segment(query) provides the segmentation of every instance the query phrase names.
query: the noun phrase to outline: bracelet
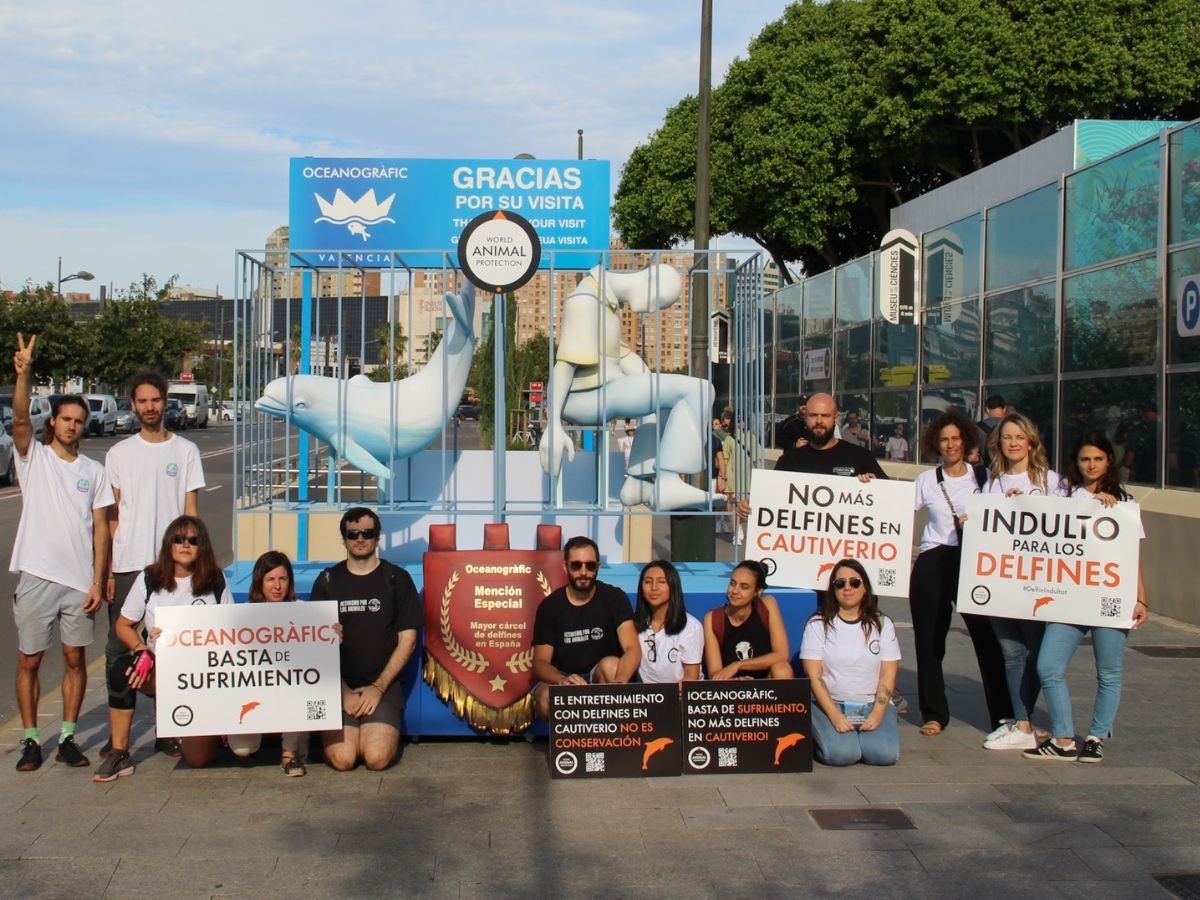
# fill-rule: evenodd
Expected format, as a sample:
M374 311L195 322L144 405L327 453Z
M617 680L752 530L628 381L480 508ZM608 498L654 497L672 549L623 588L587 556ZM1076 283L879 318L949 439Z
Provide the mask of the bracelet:
M1138 599L1135 604L1140 604L1144 606L1147 610L1148 612L1149 608L1148 605L1144 600Z
M107 576L107 580L115 582L117 580L115 575L111 574Z
M385 689L380 686L377 682L373 681L371 684L371 686L376 688L381 694L385 693Z

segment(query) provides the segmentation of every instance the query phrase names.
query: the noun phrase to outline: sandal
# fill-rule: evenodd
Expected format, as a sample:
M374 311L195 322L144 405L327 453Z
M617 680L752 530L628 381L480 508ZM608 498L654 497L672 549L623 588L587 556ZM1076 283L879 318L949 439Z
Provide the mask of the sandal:
M301 758L293 756L283 760L281 766L283 773L289 777L301 777L305 776L307 772L305 764Z
M943 730L943 726L935 720L931 720L924 723L919 730L920 734L928 736L933 736L940 735Z

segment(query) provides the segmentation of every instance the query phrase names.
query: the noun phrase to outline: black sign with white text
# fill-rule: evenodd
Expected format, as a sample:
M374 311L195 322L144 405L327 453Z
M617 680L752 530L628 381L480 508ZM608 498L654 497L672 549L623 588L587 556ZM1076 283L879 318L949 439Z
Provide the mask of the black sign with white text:
M557 778L676 776L681 774L679 690L675 684L638 684L619 685L553 686L549 687L549 762L552 776Z
M810 713L811 693L809 679L773 680L752 680L684 682L683 695L683 772L693 774L765 773L803 773L812 771L813 750Z

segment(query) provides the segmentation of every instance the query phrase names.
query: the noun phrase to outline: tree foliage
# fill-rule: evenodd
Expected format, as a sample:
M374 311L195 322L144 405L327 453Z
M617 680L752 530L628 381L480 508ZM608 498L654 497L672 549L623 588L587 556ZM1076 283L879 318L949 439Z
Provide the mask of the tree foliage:
M734 61L713 97L712 230L737 232L755 239L786 272L785 261L799 261L810 275L879 246L891 207L1034 143L1077 118L1191 119L1200 114L1200 5L1191 0L957 0L806 0L791 5L752 42L746 57ZM662 126L628 157L614 201L614 222L627 246L670 247L692 237L697 116L695 98L688 96L668 110Z

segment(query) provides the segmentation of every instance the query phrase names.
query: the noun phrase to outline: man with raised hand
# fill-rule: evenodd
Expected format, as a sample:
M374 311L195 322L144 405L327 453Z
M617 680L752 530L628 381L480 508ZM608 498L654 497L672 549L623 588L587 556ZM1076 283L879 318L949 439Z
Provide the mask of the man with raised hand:
M88 404L75 394L57 397L42 441L35 440L30 417L30 384L35 334L26 342L18 332L18 348L14 356L16 383L13 394L12 435L23 505L9 570L21 574L13 600L19 647L16 692L24 729L17 771L36 771L43 761L37 726L40 663L51 642L53 622L58 621L64 658L62 687L63 723L55 760L77 768L90 765L73 739L87 681L85 649L94 639L94 615L101 605L108 547L108 523L105 509L115 502L102 465L78 452L78 441L87 426Z
M336 600L343 639L340 650L342 682L342 730L322 732L326 762L337 771L349 771L362 759L368 769L378 771L390 766L398 750L405 699L402 672L415 650L418 630L423 622L423 610L413 580L405 570L377 557L382 525L377 514L367 507L354 507L343 513L339 527L348 558L318 575L309 600Z
M599 581L597 577L600 566L598 546L589 537L577 535L568 540L564 548L564 564L569 583L547 596L539 606L535 618L533 640L533 672L536 679L533 696L536 714L545 719L549 713L549 685L577 685L629 682L637 672L642 657L633 618L632 606L627 595L615 586Z
M129 383L132 406L140 422L140 430L112 447L104 462L117 504L110 508L109 525L112 540L111 571L107 583L109 629L106 650L106 668L110 720L115 730L126 732L135 712L136 692L129 688L125 673L130 664L129 650L116 635L115 628L128 592L145 567L155 561L166 527L181 515L198 516L198 491L206 486L199 451L194 443L165 429L166 380L156 371L144 370L134 374ZM181 755L177 739L158 739L155 748L172 756ZM111 739L100 752L105 758L111 749Z

